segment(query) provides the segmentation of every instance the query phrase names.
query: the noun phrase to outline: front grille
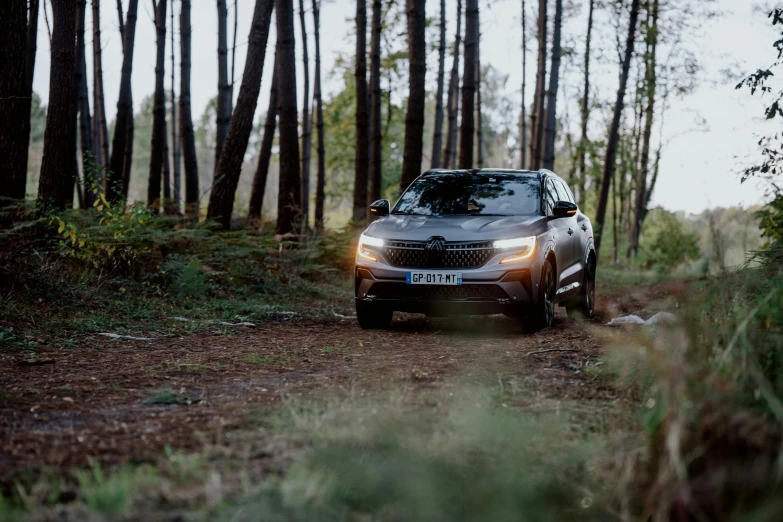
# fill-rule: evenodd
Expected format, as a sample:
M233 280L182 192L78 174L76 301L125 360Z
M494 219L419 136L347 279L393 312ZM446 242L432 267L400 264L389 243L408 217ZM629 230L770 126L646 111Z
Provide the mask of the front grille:
M403 268L478 268L484 265L494 255L495 251L490 242L456 242L446 243L444 251L426 251L424 242L389 241L383 250L384 256L392 266Z
M378 282L372 285L367 295L387 299L410 299L433 300L473 300L506 299L510 297L499 285L485 284L468 284L451 286L437 285L410 285L403 283Z

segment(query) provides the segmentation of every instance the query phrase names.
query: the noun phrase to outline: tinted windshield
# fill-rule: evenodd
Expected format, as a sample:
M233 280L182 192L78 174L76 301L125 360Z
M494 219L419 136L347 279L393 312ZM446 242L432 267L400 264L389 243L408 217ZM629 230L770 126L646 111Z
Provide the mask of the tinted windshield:
M414 182L402 196L392 212L396 214L427 215L535 215L539 214L540 184L537 174L479 173L454 173L430 174Z

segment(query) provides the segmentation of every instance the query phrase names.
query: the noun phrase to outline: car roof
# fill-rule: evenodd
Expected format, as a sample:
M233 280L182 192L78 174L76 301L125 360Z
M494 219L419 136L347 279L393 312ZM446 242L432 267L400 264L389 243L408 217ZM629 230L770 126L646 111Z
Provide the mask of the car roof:
M544 169L540 169L537 171L518 169L490 168L485 168L483 169L431 169L423 173L421 176L425 176L433 174L453 174L455 175L473 173L471 174L486 173L486 174L497 173L525 175L538 175L540 180L543 176L552 177L562 180L557 174L550 170Z

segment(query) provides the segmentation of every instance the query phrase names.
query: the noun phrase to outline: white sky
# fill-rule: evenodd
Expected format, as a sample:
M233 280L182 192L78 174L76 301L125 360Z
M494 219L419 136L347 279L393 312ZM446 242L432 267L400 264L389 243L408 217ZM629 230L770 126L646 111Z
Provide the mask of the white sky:
M740 185L738 173L749 158L755 158L757 135L766 133L761 100L750 96L748 91L734 91L734 83L706 82L694 93L682 100L675 101L666 117L664 142L675 135L662 158L659 181L652 202L673 210L697 212L712 206L749 205L763 201L764 188L753 181ZM754 12L752 0L717 0L717 9L723 13L722 18L705 24L700 57L709 79L718 80L720 70L733 65L744 74L771 63L774 55L771 45L776 38L764 14ZM481 0L482 61L509 75L506 91L518 101L522 75L521 58L520 0ZM199 117L208 102L217 92L217 20L215 0L192 0L193 49L192 98L194 120ZM355 0L324 0L321 11L322 66L325 78L325 96L340 89L339 79L328 79L338 53L352 54L352 34ZM133 68L133 90L136 107L154 88L155 33L152 18L152 0L140 0ZM109 120L115 115L122 57L115 1L104 1L102 5L101 19L106 104ZM40 20L34 89L46 101L48 96L50 48L42 11ZM254 0L238 0L239 23L236 65L237 86L241 79ZM593 84L602 97L608 97L616 86L616 65L596 63ZM588 10L583 5L581 12L564 25L563 38L581 45ZM271 57L275 37L273 24L256 118L266 109L272 62ZM533 42L528 51L528 101L532 98L535 70L535 46ZM446 0L448 42L453 38L456 0ZM605 12L596 14L596 31L602 31L605 38L612 38ZM311 63L314 55L312 32L311 0L305 0ZM694 113L705 117L708 131L680 134L694 127ZM88 68L91 70L92 20L88 1L87 18ZM439 1L428 0L427 16L437 20L439 13ZM528 0L529 8L528 25L531 35L534 22L532 0ZM437 56L431 53L428 59L429 72L437 67ZM233 22L233 1L229 0L229 41ZM167 39L167 89L169 80L170 35ZM295 2L297 40L299 36L298 2ZM428 72L427 84L434 85L435 73ZM297 64L301 81L301 47ZM175 1L175 20L179 13L179 2ZM575 105L570 108L572 120L576 118ZM372 6L368 1L368 22ZM176 34L177 55L180 40ZM449 57L445 69L450 70Z

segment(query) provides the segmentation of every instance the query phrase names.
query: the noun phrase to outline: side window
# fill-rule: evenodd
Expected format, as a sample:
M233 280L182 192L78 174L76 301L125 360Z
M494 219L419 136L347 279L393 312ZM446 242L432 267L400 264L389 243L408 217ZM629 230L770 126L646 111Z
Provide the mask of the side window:
M544 208L546 216L552 216L555 202L559 200L559 196L556 191L552 180L550 179L546 181L546 186L544 194Z
M563 182L557 179L558 188L558 192L561 196L561 200L568 201L575 204L575 200L570 190L567 185Z

